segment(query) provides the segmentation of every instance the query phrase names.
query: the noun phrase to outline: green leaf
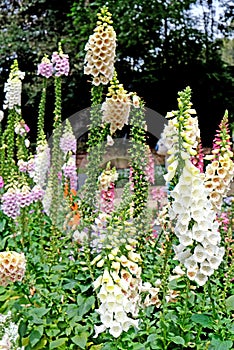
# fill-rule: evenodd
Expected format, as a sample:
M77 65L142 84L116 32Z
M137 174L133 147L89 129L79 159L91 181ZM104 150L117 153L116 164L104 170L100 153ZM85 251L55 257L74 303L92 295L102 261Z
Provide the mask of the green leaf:
M30 343L32 346L33 347L39 342L42 336L43 332L43 326L39 326L36 328L30 333L29 338Z
M83 316L84 315L91 309L95 302L95 298L94 296L90 296L90 297L86 299L84 303L80 305L78 312L79 316Z
M79 334L81 335L76 335L70 339L74 342L72 343L74 343L82 349L85 349L87 342L89 334L88 332L83 332L81 333Z
M38 318L39 316L39 318L43 316L49 311L51 310L48 308L42 307L40 308L35 308L34 307L33 312Z
M72 281L63 285L63 289L66 290L72 290L75 286L76 288L77 282L78 281L73 280L75 281Z
M212 339L211 343L208 349L209 350L228 350L233 349L233 342L231 340L223 341L219 339Z
M19 327L18 332L21 338L23 338L25 334L27 329L27 324L25 323L27 322L21 321L19 325Z
M41 350L46 348L45 344L46 345L47 344L47 340L46 338L42 338L33 349L34 350Z
M176 336L170 339L173 343L174 343L178 345L185 345L185 341L182 337L178 336Z
M227 310L229 311L234 310L234 295L231 295L231 296L227 298L225 302L226 304Z
M155 341L156 335L154 334L150 334L147 338L147 342L154 342Z
M52 341L49 346L49 349L54 349L59 347L63 345L67 342L68 338L59 338L59 339Z
M68 306L67 311L67 315L69 319L74 317L74 316L78 315L78 306L76 305L71 305L73 304L69 305Z
M210 317L204 314L196 314L192 315L191 319L192 321L201 325L206 328L212 328L212 321Z

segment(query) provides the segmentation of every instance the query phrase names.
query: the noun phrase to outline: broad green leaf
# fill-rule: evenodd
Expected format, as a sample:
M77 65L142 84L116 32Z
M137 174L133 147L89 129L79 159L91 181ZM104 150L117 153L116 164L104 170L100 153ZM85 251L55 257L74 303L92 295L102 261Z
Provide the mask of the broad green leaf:
M41 339L33 349L34 350L42 350L46 348L47 340L48 339L45 338Z
M74 316L78 315L78 306L76 305L68 305L67 312L66 310L67 314L67 315L69 319L74 317Z
M223 341L219 339L212 339L211 343L208 349L209 350L229 350L233 349L233 342L230 340Z
M206 328L212 328L212 321L210 317L204 314L196 314L192 315L191 319L192 321L201 325Z
M226 302L226 306L228 311L234 310L234 295L233 295L229 297L228 297L225 302Z
M154 334L150 334L147 338L148 343L149 342L151 342L155 341L156 335Z
M43 326L40 326L36 329L35 329L30 333L29 338L30 343L32 346L33 347L38 343L42 336L43 332ZM42 332L41 334L41 330L38 330L39 327L42 327Z
M178 345L185 345L185 341L182 337L178 336L176 336L170 339L173 343L174 343Z
M18 332L21 338L23 338L24 334L25 335L27 328L26 322L21 321L19 325L19 327Z
M67 290L71 290L77 285L77 281L73 280L75 281L72 281L63 285L63 289L65 290L69 289Z
M95 302L95 297L93 296L91 296L87 298L84 303L80 305L79 310L78 312L80 316L82 316L86 314L93 306Z
M52 341L49 346L49 349L55 349L63 345L67 342L68 338L59 338L59 339Z
M85 349L87 342L89 334L88 332L83 332L78 335L76 335L70 339L74 342L72 343L74 343L82 349Z
M40 307L42 308L35 308L34 307L33 312L37 317L41 317L43 316L49 311L51 310L48 308Z

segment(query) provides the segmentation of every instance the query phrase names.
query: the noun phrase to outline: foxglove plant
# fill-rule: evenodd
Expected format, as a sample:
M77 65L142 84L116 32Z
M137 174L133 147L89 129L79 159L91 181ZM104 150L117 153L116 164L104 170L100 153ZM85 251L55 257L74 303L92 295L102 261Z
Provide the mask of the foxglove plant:
M86 46L88 51L85 60L84 73L93 75L91 94L91 98L92 106L91 105L89 132L88 143L88 161L86 173L88 175L82 190L82 198L80 208L83 217L89 219L95 216L94 213L97 206L98 179L99 173L98 169L102 159L106 144L107 135L110 134L108 124L103 125L100 107L103 101L103 86L109 82L113 75L114 71L113 65L115 54L115 34L111 25L111 15L108 11L107 7L104 6L98 15L97 27L95 28L94 33L90 38ZM109 54L113 56L113 60L106 56L106 62L104 63L102 53L100 56L100 64L92 63L92 50L94 50L94 56L95 54L95 46L96 44L102 48L105 52L106 45L108 45ZM103 64L107 66L108 75L103 75ZM109 33L113 34L114 41L113 42L112 37ZM98 42L94 39L98 36ZM91 72L89 69L91 66Z
M172 183L170 194L170 203L168 211L170 218L174 224L174 232L179 241L179 245L174 245L174 250L176 254L175 258L183 264L187 270L187 275L190 280L194 280L199 285L204 285L208 279L219 266L223 258L224 252L224 248L219 246L221 239L215 213L212 209L204 183L204 176L200 172L192 163L191 159L196 153L198 131L197 122L195 118L195 129L193 126L193 118L189 115L192 113L190 100L191 90L188 88L179 93L178 103L179 111L174 111L166 116L173 118L169 126L171 128L168 137L173 137L173 144L168 152L170 156L168 160L168 172L165 176L166 180ZM164 132L166 133L168 129L166 126ZM208 213L204 218L204 212Z
M211 160L211 163L207 165L205 173L205 186L209 193L209 197L215 211L219 211L221 209L223 202L223 197L227 195L231 182L233 179L234 172L233 153L231 149L232 146L228 122L228 115L227 110L221 122L213 143L212 155L206 156L206 159Z
M219 266L222 261L224 254L224 248L220 246L221 239L219 231L219 226L216 220L216 215L212 208L209 200L207 191L205 188L201 174L197 168L192 164L190 160L187 160L181 174L178 182L170 194L172 201L171 208L169 212L171 220L176 219L174 231L179 240L179 245L174 245L174 249L176 253L176 258L187 268L187 275L190 280L194 280L197 284L201 286L205 284L209 278ZM207 214L204 218L204 211Z
M117 173L115 168L110 169L110 164L107 164L106 168L101 174L98 179L99 183L100 197L100 210L102 211L110 214L114 209L114 204L115 192L114 185L118 178L118 173Z
M20 113L21 102L22 84L22 80L24 79L25 73L20 71L18 67L18 63L16 59L11 67L10 74L8 79L4 86L4 92L6 93L3 108L6 109L12 110L15 108L18 114L19 113Z
M115 71L113 78L110 83L110 87L108 89L108 93L105 101L102 105L102 111L103 115L102 120L103 123L110 123L110 133L113 134L117 129L121 130L123 128L124 124L128 124L129 115L130 111L130 107L131 103L130 96L127 92L119 82L117 78L117 74Z
M16 145L15 134L15 127L21 118L20 116L21 110L21 101L22 81L24 78L25 73L21 72L19 69L17 60L14 61L10 69L10 73L4 89L5 95L5 99L3 108L8 109L7 124L6 128L3 134L1 139L2 143L1 152L1 162L4 169L4 179L6 183L13 177L16 171L15 158Z
M116 34L112 26L111 13L108 12L108 9L105 5L98 14L98 19L96 28L94 29L94 33L90 36L88 42L85 47L85 51L87 51L85 58L84 74L91 75L93 76L92 83L94 86L98 86L101 84L107 85L112 78L114 73L114 66L116 43Z
M107 329L113 337L118 338L123 331L127 331L132 326L138 328L138 321L136 318L139 312L140 298L139 290L142 284L140 277L141 269L138 264L141 260L140 255L134 252L134 248L129 245L127 246L128 256L121 254L118 247L111 249L109 254L104 258L109 261L110 269L105 268L103 273L93 282L95 290L101 287L97 295L100 302L99 308L95 311L100 315L101 326L95 325L95 334L94 338ZM107 265L101 255L98 255L91 264L96 264L97 267L102 267L104 264Z
M68 55L63 53L60 43L59 47L58 52L53 52L51 61L54 65L54 78L55 100L54 112L53 135L53 143L51 155L51 165L49 174L48 179L47 187L45 191L45 196L43 200L43 205L45 206L45 210L49 213L54 224L57 224L59 219L60 211L58 207L58 203L62 203L63 195L61 185L61 179L59 175L63 164L63 159L59 146L60 140L62 133L62 127L61 123L62 119L62 105L61 107L62 99L62 87L62 76L67 76L69 72L69 66Z

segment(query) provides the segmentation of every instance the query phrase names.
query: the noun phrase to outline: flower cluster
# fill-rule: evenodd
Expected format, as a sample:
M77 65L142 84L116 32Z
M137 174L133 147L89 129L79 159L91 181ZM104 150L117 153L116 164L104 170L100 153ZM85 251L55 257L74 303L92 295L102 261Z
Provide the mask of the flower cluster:
M68 76L70 68L69 63L69 57L66 53L65 55L61 50L58 52L53 52L51 61L54 65L55 76L59 76L58 77L63 75Z
M76 138L73 132L70 122L67 120L65 125L63 133L60 139L60 147L64 154L66 154L71 151L72 152L75 154L77 149Z
M107 7L104 6L98 16L99 21L97 22L97 26L94 30L94 32L89 38L88 42L85 47L86 52L85 61L84 74L91 75L94 77L92 83L96 86L102 84L107 85L112 78L114 73L114 66L116 43L116 33L111 25L112 21L111 19L111 15L108 11Z
M8 251L9 252L0 252L0 285L3 286L7 286L9 283L13 282L20 281L23 279L25 272L26 266L26 262L24 254L13 251L12 252Z
M199 141L198 144L197 149L197 153L196 155L191 157L191 160L194 165L198 168L201 173L205 172L204 171L204 157L201 141Z
M77 170L76 165L76 159L75 155L70 155L68 159L64 165L62 167L63 174L65 178L65 182L69 181L69 183L70 189L77 190L78 180Z
M200 138L200 131L198 125L198 121L197 117L190 116L197 112L191 108L192 104L190 100L191 94L191 90L188 86L183 92L179 92L178 105L179 109L176 111L168 112L165 118L173 118L168 120L168 125L165 126L162 134L161 135L161 141L166 149L169 156L167 160L168 166L167 168L168 172L164 177L166 182L170 182L176 174L178 175L183 167L185 160L195 156L197 153L198 142Z
M229 132L228 121L228 116L226 112L219 126L219 130L218 130L214 140L212 154L205 157L211 161L211 163L207 165L205 173L205 186L208 190L210 199L214 209L216 210L220 210L223 202L223 197L227 194L230 185L233 178L234 172L234 164L232 159L233 153L231 150L231 144Z
M115 73L110 86L108 89L108 93L105 102L104 101L101 108L103 113L102 120L103 123L110 123L110 133L113 134L117 129L121 130L123 128L124 124L128 124L131 103L130 96L117 79L117 75Z
M110 187L112 183L116 182L118 178L118 173L115 168L110 169L110 164L107 164L107 165L106 169L102 172L98 179L99 185L100 190L105 190L107 191L109 187Z
M168 149L167 153L169 156L167 160L168 166L167 168L168 172L164 177L167 182L171 182L170 181L175 175L178 167L183 167L181 160L185 161L185 160L195 156L197 152L196 149L198 142L197 140L200 136L200 132L198 126L198 121L197 117L191 117L190 113L191 114L195 113L195 110L189 108L181 115L179 114L171 120L165 128L163 134L165 138L164 143ZM167 117L170 117L175 114L176 116L176 112L171 112L167 114Z
M227 193L234 174L234 165L228 154L223 155L225 156L219 156L219 160L214 160L209 164L207 165L205 175L205 186L207 190L208 188L209 193L209 197L214 209L216 210L220 210L223 203L223 198Z
M11 68L10 74L8 79L4 86L4 92L6 92L4 104L3 108L5 109L7 108L11 110L15 107L16 109L20 107L21 105L22 80L24 79L25 73L20 71L18 67L18 62L15 60Z
M47 78L50 78L53 74L53 65L50 60L49 60L47 56L44 56L40 64L38 66L38 75L41 75Z
M63 53L61 47L60 45L58 53L57 51L52 53L51 61L47 56L44 56L41 62L38 66L38 75L40 75L46 78L50 78L53 74L58 77L63 75L68 76L70 68L69 63L69 57L68 55Z
M24 348L16 348L16 343L19 336L18 329L18 325L17 325L13 322L12 321L12 316L10 311L6 314L0 314L0 334L3 333L3 336L0 341L0 349L11 350L9 349L14 349L19 350Z
M49 146L47 142L44 142L37 145L36 152L35 156L27 162L27 170L29 174L29 176L33 179L34 183L38 185L43 189L46 183L46 178L49 170L50 164L50 150Z
M1 209L4 213L5 214L13 219L16 219L20 214L20 207L18 203L18 198L19 190L14 186L13 186L9 188L8 189L3 195L2 198L2 202Z
M27 161L22 160L24 159L19 159L17 163L19 170L19 171L24 173L28 172L29 174L33 172L35 167L35 165L34 158L31 158Z
M141 274L141 268L137 265L141 260L140 255L134 252L133 246L127 246L127 249L129 249L128 256L121 255L119 248L115 248L110 251L107 258L111 265L110 270L105 268L103 275L99 276L94 283L94 289L101 287L97 295L100 302L100 306L96 311L100 316L101 323L100 327L95 325L95 337L97 337L99 333L103 332L107 329L109 329L110 334L117 338L123 331L127 331L132 326L138 327L138 320L135 319L139 314L140 296L139 289L142 283L140 276ZM100 254L93 261L98 267L102 267L106 263Z
M25 124L24 120L22 120L16 124L15 128L15 132L17 135L24 136L30 131L30 129L26 123Z
M16 219L20 214L20 209L30 205L30 204L39 200L42 200L44 193L40 186L36 185L31 189L28 185L24 185L20 188L19 189L17 185L13 185L7 189L7 190L2 196L2 202L1 209L4 213L5 214L13 219Z
M207 197L207 191L203 183L203 179L202 175L196 167L192 164L190 160L186 160L184 168L177 184L170 194L172 201L169 213L171 220L176 220L174 231L179 240L179 245L174 246L176 257L187 269L187 275L190 280L194 280L199 285L204 285L208 279L218 267L223 259L224 252L224 248L219 246L221 239L219 231L219 226L216 220L216 215L211 206L210 202Z
M115 168L110 169L110 167L108 163L106 169L101 174L98 179L99 183L99 188L101 192L100 197L100 210L107 213L111 213L113 211L114 207L115 190L115 186L114 184L115 182L118 178L118 174Z

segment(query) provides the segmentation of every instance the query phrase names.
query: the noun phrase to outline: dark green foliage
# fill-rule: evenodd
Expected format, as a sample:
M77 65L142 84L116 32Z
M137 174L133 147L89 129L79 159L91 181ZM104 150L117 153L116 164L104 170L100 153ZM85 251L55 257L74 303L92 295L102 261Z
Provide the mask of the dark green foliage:
M127 90L136 91L146 101L146 106L156 110L162 114L174 108L174 97L176 93L187 85L191 86L193 93L193 100L198 112L201 130L205 144L211 144L211 138L225 109L228 109L231 122L233 117L233 68L221 60L223 40L217 40L216 33L225 36L231 29L231 19L233 15L233 9L230 1L219 1L222 11L219 26L214 15L215 3L203 1L204 12L189 12L192 4L199 5L200 1L191 0L170 2L150 0L134 1L110 0L108 5L113 17L114 25L118 39L116 68L120 78ZM0 84L5 82L11 62L17 54L20 69L27 72L24 84L23 104L25 109L26 121L31 126L37 117L35 110L39 102L39 87L34 76L37 69L37 65L45 53L49 55L57 49L58 42L62 41L65 52L69 54L71 62L71 74L67 79L62 92L64 101L64 118L89 105L90 94L89 90L88 77L83 77L84 47L95 26L97 12L104 3L103 0L89 1L80 0L74 1L60 1L37 0L32 1L0 1L0 24L1 28L0 35L1 44L0 53L0 61L2 72ZM53 109L46 119L46 129L50 132L52 127L51 122ZM52 88L47 90L52 94Z

